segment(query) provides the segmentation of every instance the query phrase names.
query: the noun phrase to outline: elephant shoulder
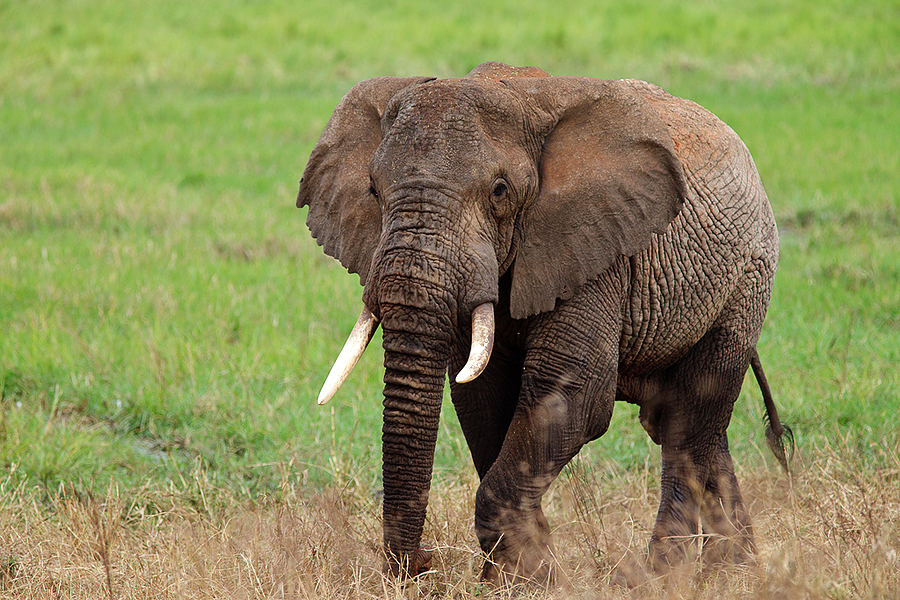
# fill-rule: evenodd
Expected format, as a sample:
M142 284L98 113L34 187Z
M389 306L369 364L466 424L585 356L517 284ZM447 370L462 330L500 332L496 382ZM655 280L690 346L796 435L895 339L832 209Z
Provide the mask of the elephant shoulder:
M627 79L620 82L645 100L666 124L672 137L677 153L689 171L708 166L710 160L748 156L749 152L734 130L706 108L690 100L673 95L657 85L639 80Z
M628 87L647 102L666 124L679 159L683 165L688 183L694 193L699 195L712 194L720 204L733 202L745 206L749 203L760 206L766 204L764 191L754 162L746 146L734 130L711 112L695 102L672 95L657 85L637 80L621 80L621 84Z

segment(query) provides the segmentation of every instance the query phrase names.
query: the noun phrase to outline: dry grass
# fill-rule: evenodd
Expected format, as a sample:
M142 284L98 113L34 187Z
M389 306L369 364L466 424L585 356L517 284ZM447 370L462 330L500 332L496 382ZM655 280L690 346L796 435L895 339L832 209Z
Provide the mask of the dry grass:
M433 572L403 586L383 578L380 571L378 498L346 476L331 488L314 494L301 492L286 479L278 499L263 499L252 505L229 500L224 491L207 488L201 473L183 489L134 491L130 497L112 485L96 495L63 488L49 498L27 489L0 489L0 598L459 598L484 597L636 598L894 598L900 589L900 461L896 447L881 450L877 468L861 468L846 446L835 445L796 461L793 482L773 471L741 472L745 495L753 515L759 555L755 565L701 568L702 560L663 579L646 578L637 588L627 589L615 583L623 573L634 575L646 546L658 490L653 472L615 474L581 461L574 465L553 489L547 502L548 516L556 525L559 583L554 590L489 590L476 580L481 561L472 527L472 499L477 484L473 475L462 475L453 482L435 482L425 539L438 544Z

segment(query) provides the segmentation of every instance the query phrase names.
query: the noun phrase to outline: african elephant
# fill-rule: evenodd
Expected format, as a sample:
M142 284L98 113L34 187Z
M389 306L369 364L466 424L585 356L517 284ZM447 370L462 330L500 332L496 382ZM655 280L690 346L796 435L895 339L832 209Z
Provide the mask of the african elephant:
M383 328L384 369L383 454L383 531L386 567L395 574L416 575L430 566L431 554L421 548L444 381L449 371L452 400L480 479L475 506L475 523L488 579L551 577L551 539L540 501L553 480L584 444L606 432L616 399L640 405L640 423L662 450L661 501L649 548L651 563L659 569L684 560L688 536L704 531L720 534L730 559L739 560L752 550L751 524L740 496L725 433L750 360L758 366L756 345L770 297L778 253L778 237L772 211L748 150L731 129L702 107L641 81L550 76L542 70L486 62L461 79L379 77L358 83L340 102L311 154L300 182L297 207L308 206L307 225L320 246L361 279L364 310L319 397L324 404L344 381L379 323ZM782 432L773 405L766 403L777 435Z

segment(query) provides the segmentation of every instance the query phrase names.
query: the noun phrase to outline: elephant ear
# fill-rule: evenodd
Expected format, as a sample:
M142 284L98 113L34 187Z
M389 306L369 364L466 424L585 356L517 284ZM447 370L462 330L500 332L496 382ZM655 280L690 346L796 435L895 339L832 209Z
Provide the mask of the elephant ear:
M540 187L534 202L525 207L517 231L517 252L512 272L511 311L513 318L522 318L553 309L557 299L568 300L620 257L637 254L649 246L653 233L662 233L679 212L688 193L683 170L665 122L646 101L621 82L571 77L549 77L505 81L536 103L539 113L547 114L539 167Z
M339 103L312 152L301 179L297 199L297 207L309 206L306 222L313 236L328 255L338 259L347 270L360 275L360 282L364 285L381 232L381 213L375 198L369 193L370 183L369 162L382 139L382 118L389 100L404 88L434 79L421 77L415 78L380 77L361 82L352 88Z

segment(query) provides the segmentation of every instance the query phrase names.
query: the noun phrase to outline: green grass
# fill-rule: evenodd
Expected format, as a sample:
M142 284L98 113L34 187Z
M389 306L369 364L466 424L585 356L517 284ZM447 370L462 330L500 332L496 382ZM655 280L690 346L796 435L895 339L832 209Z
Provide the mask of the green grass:
M65 482L87 488L111 478L127 488L191 480L199 473L231 495L253 497L280 491L286 469L302 484L319 486L347 467L377 487L380 458L380 353L376 342L332 404L319 409L313 399L360 308L360 286L313 243L294 204L297 183L309 152L340 97L358 80L379 75L462 75L485 59L540 66L554 74L644 78L711 108L744 138L754 155L780 224L783 247L776 289L759 348L784 419L793 425L802 456L840 435L874 467L884 463L884 445L897 442L900 398L900 198L900 10L893 1L743 2L732 8L713 2L567 2L565 11L544 2L443 3L401 2L68 2L0 0L0 462L10 482L52 491ZM633 406L617 406L612 430L588 450L591 460L637 470L654 451L639 426ZM749 379L729 430L739 464L764 460L759 393ZM451 477L470 462L451 409L446 409L438 449L438 477Z

